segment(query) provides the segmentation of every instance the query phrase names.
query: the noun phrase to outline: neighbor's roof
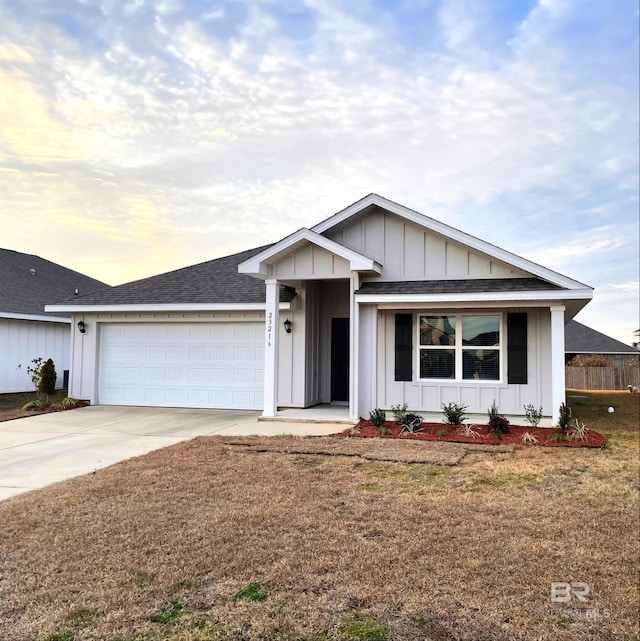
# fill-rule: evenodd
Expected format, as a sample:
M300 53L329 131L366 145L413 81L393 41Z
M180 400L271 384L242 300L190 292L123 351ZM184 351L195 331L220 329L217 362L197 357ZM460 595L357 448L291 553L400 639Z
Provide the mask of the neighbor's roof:
M264 246L147 278L68 300L58 301L59 305L72 306L172 305L223 304L261 304L265 302L266 293L264 281L258 280L254 277L238 273L238 265L269 246ZM281 288L280 302L290 302L296 292L290 288ZM55 303L55 299L48 302Z
M434 280L424 281L364 282L358 291L359 294L444 294L475 293L484 292L488 293L499 292L561 290L559 286L534 277L525 278L487 279L468 279Z
M46 317L62 315L49 313L44 311L45 304L75 296L76 288L80 296L96 290L104 290L110 288L107 284L37 256L0 248L0 316L16 318L40 316Z
M621 354L640 354L638 350L624 343L586 326L572 319L565 327L565 352L570 353Z

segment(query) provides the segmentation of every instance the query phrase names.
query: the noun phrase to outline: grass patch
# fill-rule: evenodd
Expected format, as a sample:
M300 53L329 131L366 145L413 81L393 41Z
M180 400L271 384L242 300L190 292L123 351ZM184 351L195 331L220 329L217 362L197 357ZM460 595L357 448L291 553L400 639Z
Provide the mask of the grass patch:
M233 601L236 602L243 600L254 602L260 602L264 601L268 598L268 594L259 582L252 582L237 592L233 597Z
M184 608L184 604L176 600L171 599L163 603L157 612L153 614L149 617L151 622L165 625L173 623L182 615Z
M389 630L367 614L357 612L352 615L352 618L341 625L338 631L338 639L346 641L387 641L391 638Z
M473 480L471 487L472 490L479 490L487 488L499 488L520 487L537 484L542 481L542 477L538 475L530 473L506 473L494 476L482 476Z

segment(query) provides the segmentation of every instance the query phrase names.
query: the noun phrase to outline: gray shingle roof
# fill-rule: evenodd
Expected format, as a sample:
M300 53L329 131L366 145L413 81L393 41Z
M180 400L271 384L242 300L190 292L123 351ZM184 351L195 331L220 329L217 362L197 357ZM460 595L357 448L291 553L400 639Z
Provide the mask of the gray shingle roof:
M83 296L74 297L69 300L57 301L61 304L100 305L187 304L244 303L264 303L266 295L264 282L248 275L238 273L238 265L252 256L266 249L268 245L184 268L139 280ZM281 302L290 302L295 294L295 290L288 288L281 288L280 297Z
M23 315L41 315L68 316L64 314L45 313L44 308L45 304L72 297L77 288L79 296L93 291L109 289L109 285L37 256L0 248L0 312Z
M485 279L466 279L415 281L391 282L372 281L363 283L357 292L361 294L455 294L468 293L525 291L557 290L562 288L543 280L533 277L527 278Z
M618 354L640 354L640 352L633 347L586 326L572 319L565 327L565 352L570 353Z

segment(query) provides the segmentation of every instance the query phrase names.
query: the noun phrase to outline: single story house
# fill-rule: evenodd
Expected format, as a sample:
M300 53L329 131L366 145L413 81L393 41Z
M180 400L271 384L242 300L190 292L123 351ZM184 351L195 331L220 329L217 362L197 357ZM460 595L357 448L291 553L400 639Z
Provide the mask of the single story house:
M260 409L266 417L276 416L280 408L309 407L326 403L345 404L352 419L367 415L372 408L407 403L411 411L440 412L442 405L452 401L467 405L470 412L484 413L494 400L502 413L522 415L525 403L541 406L548 420L555 420L564 397L564 326L593 296L590 287L373 193L310 228L300 229L276 243L47 306L48 311L72 314L74 326L82 324L72 335L70 394L100 404Z
M637 366L640 353L638 349L591 328L575 320L571 320L565 327L565 358L567 364L580 365L588 364L595 358L612 367L621 367L625 365Z
M58 377L55 387L62 388L66 385L65 374L69 369L71 322L69 312L44 312L45 303L106 288L106 284L40 257L6 249L0 249L0 393L33 391L34 387L27 370L34 358L53 359Z

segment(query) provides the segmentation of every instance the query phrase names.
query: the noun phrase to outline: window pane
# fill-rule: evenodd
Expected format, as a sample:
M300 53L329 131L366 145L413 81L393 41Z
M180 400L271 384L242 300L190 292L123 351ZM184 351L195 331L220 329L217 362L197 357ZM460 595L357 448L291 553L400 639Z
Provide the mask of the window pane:
M420 345L438 345L451 346L455 345L455 316L420 316Z
M499 380L499 350L473 350L465 349L463 352L463 379L488 380Z
M451 349L425 349L420 351L420 378L436 378L451 379L455 378L455 351Z
M499 346L500 339L499 334L499 316L489 316L483 315L481 316L464 316L462 320L462 333L463 345L484 346Z

